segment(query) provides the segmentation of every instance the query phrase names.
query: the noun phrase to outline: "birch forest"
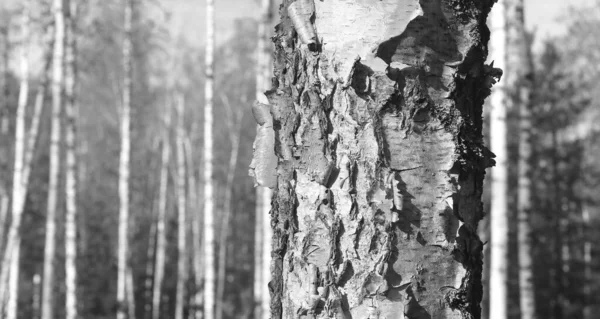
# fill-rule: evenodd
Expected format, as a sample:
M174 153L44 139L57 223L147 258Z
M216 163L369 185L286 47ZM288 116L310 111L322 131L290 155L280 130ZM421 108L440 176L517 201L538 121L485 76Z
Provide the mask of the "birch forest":
M596 319L600 314L600 116L600 1L511 0L0 0L0 319Z

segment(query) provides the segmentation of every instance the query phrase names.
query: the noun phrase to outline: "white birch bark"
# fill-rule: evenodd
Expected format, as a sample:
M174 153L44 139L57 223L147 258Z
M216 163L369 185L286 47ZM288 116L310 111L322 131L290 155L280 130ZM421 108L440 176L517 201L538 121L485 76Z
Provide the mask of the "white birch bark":
M183 94L178 92L176 98L177 127L176 140L177 162L177 186L178 208L178 241L177 245L178 249L178 265L176 295L176 308L175 319L183 319L184 302L185 292L185 286L187 278L187 264L188 258L187 254L186 239L187 228L186 223L186 170L185 165L184 142L185 130L184 115L185 103Z
M125 0L124 29L125 31L122 51L123 55L123 69L124 73L123 86L123 94L120 131L121 135L121 145L119 165L119 184L118 182L120 204L119 213L118 246L118 272L117 295L117 319L125 319L127 315L127 302L126 289L129 243L128 237L129 211L129 176L130 154L130 130L132 71L132 20L133 0Z
M6 310L6 319L16 319L17 314L18 296L19 268L21 235L20 231L22 215L22 206L25 201L23 176L25 136L25 123L26 107L28 102L29 84L29 56L30 44L29 40L30 32L30 10L31 3L28 1L24 3L22 15L22 44L20 62L20 66L21 78L16 117L15 140L15 157L13 173L12 206L12 221L6 248L2 265L2 273L0 285L5 288L0 288L0 303L7 297ZM5 284L4 274L9 274L8 287ZM2 293L5 290L6 296Z
M213 184L213 136L212 132L213 126L213 79L214 40L215 36L214 29L214 0L206 0L206 45L205 62L206 68L205 91L204 122L204 140L203 159L204 169L203 173L204 191L204 230L203 235L204 255L204 305L204 319L214 319L215 297L215 238Z
M60 167L60 153L61 125L60 115L63 104L63 91L64 71L63 67L65 46L65 21L63 1L59 0L54 0L53 6L55 29L54 50L53 54L52 99L52 120L50 154L49 184L48 189L46 225L44 256L44 266L42 280L42 300L41 319L53 319L54 271L54 262L56 251L56 222L58 187Z
M489 298L490 302L489 319L507 319L508 277L508 200L507 196L508 188L507 181L508 177L507 164L507 144L506 137L507 133L506 120L506 87L503 79L494 87L490 100L490 147L495 156L496 165L491 170L491 201L490 222L492 226L491 233L490 292ZM491 13L491 25L490 58L495 61L494 66L504 68L506 59L506 1L501 1L496 4Z
M268 288L268 283L270 280L270 266L271 241L272 233L270 225L270 213L272 192L268 187L256 186L256 192L255 246L254 285L255 313L255 318L267 319L269 316L269 310L270 298ZM270 29L272 21L272 0L261 0L261 15L258 27L257 63L256 92L256 98L257 100L263 96L265 91L270 88L270 80L272 75L271 56L271 48L269 40L272 30Z
M189 319L202 319L202 292L200 289L203 280L202 261L200 252L202 251L201 238L200 232L202 220L202 216L199 209L197 178L194 172L195 166L193 159L193 150L189 136L185 141L185 146L188 169L188 181L190 198L189 199L189 208L192 215L191 235L192 239L192 263L194 275L194 287L189 314Z
M160 315L161 288L164 276L164 271L166 251L166 233L165 226L166 222L167 200L168 176L168 166L170 154L169 132L170 128L171 108L169 103L165 103L165 116L164 114L165 123L163 136L161 160L159 190L157 226L156 233L157 238L156 251L156 260L154 276L154 282L152 302L152 319L158 319Z
M77 112L76 110L77 106L75 97L76 75L76 57L75 22L76 14L75 9L76 3L69 0L63 2L68 13L66 20L66 39L65 62L65 106L66 128L65 145L66 143L66 173L65 184L66 206L65 231L65 319L76 319L78 316L77 305L77 269L76 265L77 255L77 177L76 138Z

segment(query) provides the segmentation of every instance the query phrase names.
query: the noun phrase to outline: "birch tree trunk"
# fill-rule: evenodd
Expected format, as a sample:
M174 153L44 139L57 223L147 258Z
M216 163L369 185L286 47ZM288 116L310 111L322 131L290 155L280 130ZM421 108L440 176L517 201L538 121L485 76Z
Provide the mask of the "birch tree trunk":
M127 315L126 302L127 301L126 290L129 242L128 237L129 211L129 176L130 154L130 128L132 73L132 22L133 0L127 0L125 3L124 25L123 58L123 68L124 72L123 87L123 96L121 118L121 145L119 167L119 198L120 202L119 217L118 242L118 274L117 297L117 319L125 319Z
M168 179L168 169L170 153L169 133L170 129L171 113L171 107L169 102L165 106L165 111L164 120L165 118L164 135L162 145L162 150L160 171L159 198L156 236L157 236L155 269L154 276L154 282L152 302L152 319L158 319L160 316L160 306L162 282L163 282L166 251L166 231L165 227L166 223L167 199Z
M270 301L268 287L268 283L270 280L270 270L268 266L270 264L271 248L271 239L272 233L271 231L269 214L271 207L272 190L267 187L257 186L256 191L255 248L254 294L255 306L254 317L258 319L268 319L269 315L269 305ZM262 98L266 90L270 89L271 85L272 69L271 58L272 46L269 41L272 34L271 26L273 17L272 10L273 0L261 0L261 16L258 27L257 63L256 92L256 99Z
M66 193L65 242L65 319L78 319L78 314L77 307L78 303L77 298L77 267L76 263L77 257L77 173L76 140L77 108L75 95L76 77L76 42L75 35L76 3L69 0L63 2L67 13L66 22L66 42L65 67L65 105L66 127L65 145L66 147L66 176L65 181Z
M225 293L227 259L228 241L230 224L232 213L231 203L238 157L240 136L241 132L240 113L235 111L230 103L226 101L225 106L228 111L228 130L230 133L231 152L228 164L226 181L224 199L223 216L221 222L220 245L218 266L217 283L216 319L221 319L223 316L223 308Z
M508 247L509 233L508 199L507 126L506 120L507 108L507 84L504 80L492 91L490 117L490 146L495 155L496 166L491 169L491 199L490 224L492 225L490 242L491 246L490 277L490 306L489 319L506 319L508 303ZM507 1L500 1L492 12L491 21L492 35L490 45L491 55L496 65L502 68L507 67L506 43L507 39Z
M0 281L1 290L0 297L0 303L4 303L6 297L6 319L16 319L17 315L18 297L18 289L20 266L19 268L21 235L20 231L24 200L25 200L24 189L23 173L25 145L25 124L26 108L28 103L29 85L30 16L31 4L30 0L23 3L22 22L22 44L20 62L20 68L21 76L17 109L16 117L15 136L15 156L13 172L12 203L12 220L2 265L2 273Z
M488 31L484 21L494 1L410 1L386 0L367 3L358 0L294 1L285 0L281 9L282 19L275 37L275 88L267 93L269 105L256 103L252 111L260 126L255 147L254 173L259 184L275 186L275 196L272 203L273 247L270 318L480 318L482 255L482 244L477 235L477 225L483 216L481 196L485 168L491 163L491 154L483 145L481 119L483 101L500 71L484 65L487 49ZM278 158L276 171L260 161L273 148ZM265 137L273 133L277 142L270 145Z
M212 133L213 123L213 84L214 78L213 71L214 49L214 0L206 0L206 47L205 60L206 68L205 91L204 122L204 150L203 148L204 164L204 229L203 234L204 256L204 319L214 319L215 297L215 238L213 184L213 137Z
M195 165L193 159L193 153L192 144L189 137L185 141L188 170L188 180L190 199L190 209L192 217L191 233L192 241L192 262L194 274L194 287L189 314L190 319L202 319L202 292L200 289L202 286L203 275L202 266L202 261L200 257L200 253L202 249L200 233L201 216L200 211L196 209L199 207L198 196L198 190L196 176L194 169Z
M63 93L64 69L63 69L65 46L65 17L63 1L59 0L54 0L53 5L55 33L53 59L52 94L52 120L50 151L50 161L46 225L42 290L42 296L41 319L53 319L54 272L54 263L56 251L56 228L57 200L60 169L60 150L61 128L61 121L60 117L63 104Z
M2 99L0 107L0 152L6 154L0 158L0 255L3 251L6 232L6 221L9 209L10 197L8 189L10 177L9 178L10 170L9 166L10 150L10 136L9 131L10 123L9 108L10 110L9 99L9 59L11 50L9 34L10 35L9 29L10 19L4 22L7 24L6 27L0 29L3 43L2 58L2 85L0 94L2 94Z
M504 72L504 84L509 92L508 107L517 108L519 112L519 137L518 188L517 211L518 236L519 290L521 319L536 319L535 300L535 293L533 283L533 269L531 241L531 172L530 165L532 153L531 134L530 94L532 86L532 65L529 39L525 29L523 0L504 1L506 6L507 32L506 55L507 59Z
M144 284L144 315L147 319L152 317L153 282L154 277L156 262L156 251L157 227L158 219L152 221L149 232L149 236L148 245L147 255L146 274ZM152 216L154 217L156 205L152 204Z
M184 147L185 126L184 119L184 98L183 93L178 92L176 98L177 128L176 140L177 158L177 186L178 208L178 268L176 294L176 308L175 319L183 319L185 295L185 287L187 279L187 266L188 259L186 243L187 224L186 217L186 173Z

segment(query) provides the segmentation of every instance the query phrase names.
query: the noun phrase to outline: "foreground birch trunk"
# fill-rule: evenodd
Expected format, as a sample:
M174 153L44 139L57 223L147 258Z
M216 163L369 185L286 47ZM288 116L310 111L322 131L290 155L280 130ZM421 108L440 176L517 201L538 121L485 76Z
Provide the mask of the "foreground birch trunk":
M214 0L206 0L206 42L205 65L206 69L205 90L204 121L204 135L203 156L204 170L203 174L204 190L204 222L203 241L204 251L203 255L204 261L204 314L204 319L214 319L215 310L215 235L213 185L213 136L212 132L213 126L213 87L214 77L213 73L214 49L214 41L215 37L214 26Z
M66 41L65 64L65 102L66 134L65 138L66 156L65 188L66 202L65 235L65 319L78 319L77 304L77 269L76 265L77 255L77 177L76 138L76 121L77 108L75 96L76 76L76 44L75 35L76 3L69 0L63 2L67 13L66 20Z
M123 86L123 94L120 130L121 136L121 145L119 165L119 184L118 182L120 204L119 213L118 242L118 271L117 294L117 319L125 319L127 315L127 292L126 294L129 243L128 237L129 211L129 176L130 154L130 127L132 83L132 22L133 0L127 0L125 3L124 25L123 58L123 69L124 73Z
M176 95L176 105L177 123L176 140L177 162L177 193L178 203L177 207L178 211L178 240L177 244L178 250L178 259L176 297L176 306L175 319L184 319L184 314L185 288L187 277L187 266L188 259L186 243L187 240L186 235L187 231L186 210L187 205L186 200L186 173L184 147L185 126L184 119L184 109L185 109L183 93L179 92Z
M16 319L17 315L18 297L18 289L20 266L19 268L21 236L20 232L23 209L21 207L25 200L24 191L23 172L25 147L25 125L26 107L28 102L29 86L29 68L30 32L30 1L26 1L23 6L22 19L22 44L20 60L20 68L21 76L17 109L16 117L15 136L15 144L13 176L12 203L12 221L8 236L7 244L2 263L2 271L0 277L0 309L6 297L6 306L5 313L6 319ZM8 274L8 278L4 277Z
M528 36L525 29L523 0L512 0L506 1L507 37L507 43L506 62L503 81L509 94L508 107L517 109L519 113L519 151L518 174L518 197L517 202L518 246L519 282L520 310L522 319L536 319L535 294L533 283L533 271L531 226L531 189L532 185L530 164L532 154L531 133L532 127L530 109L530 97L532 85L532 60Z
M490 304L489 319L506 319L508 308L508 251L509 229L508 204L508 176L507 121L506 123L508 97L507 92L507 84L503 79L493 91L490 102L490 147L496 156L496 165L491 170L491 202L490 215L491 233L490 242L491 246L489 296ZM491 13L491 27L492 35L490 44L491 56L497 66L507 67L506 43L507 39L507 1L500 1Z
M485 168L491 164L491 155L483 145L481 119L483 101L500 71L483 64L487 53L488 32L485 21L493 1L438 1L385 0L367 3L359 0L295 1L284 0L281 12L283 16L275 37L275 87L267 93L269 104L256 103L252 111L260 127L255 146L254 174L260 185L273 185L275 189L271 215L273 228L271 273L271 318L480 318L482 255L482 244L477 235L477 225L483 216L481 196ZM275 170L262 161L273 148L279 159ZM275 143L269 144L269 136L275 135Z
M43 274L42 279L42 296L41 319L53 319L54 273L54 263L56 251L56 223L58 187L60 170L60 155L61 123L60 116L63 103L63 91L64 71L63 67L65 46L65 16L64 12L63 1L59 0L55 0L53 4L55 31L53 59L52 68L53 68L52 85L52 121L50 151L50 163L47 208Z
M269 214L271 207L272 190L267 187L257 186L256 191L255 247L254 254L254 295L255 305L254 316L258 319L265 319L269 318L269 305L270 301L268 287L268 283L270 280L270 266L271 244L270 239L272 235ZM271 85L272 69L271 57L272 53L272 46L269 41L273 31L271 28L273 16L272 12L273 0L261 0L261 16L258 26L258 30L256 84L256 99L262 98L266 90L270 89Z
M156 254L152 301L152 319L158 319L160 316L160 309L161 291L164 273L166 250L166 221L167 201L168 179L168 169L170 154L170 141L169 137L171 114L171 108L169 102L165 106L165 116L164 114L165 123L163 135L160 174L159 188L158 211L156 235L157 239L156 248Z

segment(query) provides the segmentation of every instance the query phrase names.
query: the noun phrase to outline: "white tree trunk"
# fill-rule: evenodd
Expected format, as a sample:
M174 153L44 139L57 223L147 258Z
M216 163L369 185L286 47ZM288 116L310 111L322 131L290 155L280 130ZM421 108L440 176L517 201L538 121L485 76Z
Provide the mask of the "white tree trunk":
M189 314L190 319L202 319L202 310L201 306L202 302L202 292L200 288L202 285L203 275L201 253L202 249L200 232L202 220L201 210L199 208L197 180L196 175L194 171L196 166L193 160L193 153L192 144L189 137L185 141L185 146L188 167L189 203L189 207L192 217L191 225L192 255L192 261L194 276L194 287Z
M20 73L21 71L21 79L16 118L15 141L15 157L13 173L12 206L13 213L11 227L2 265L2 277L0 285L7 288L6 319L16 319L17 313L18 295L19 271L20 247L21 237L20 230L24 200L25 200L23 174L25 146L25 125L26 107L28 102L29 86L29 56L30 36L29 31L30 25L30 10L31 3L28 1L24 3L22 15L22 47ZM10 274L10 278L8 282L8 287L5 286L4 274ZM4 295L0 292L0 302L4 302ZM5 288L0 288L3 292Z
M506 88L503 78L492 91L490 117L490 149L496 156L496 165L491 170L491 200L490 223L492 225L491 234L490 291L489 299L490 303L490 319L507 319L508 277L508 227L509 223L508 214L508 200L507 195L508 189L507 152L506 101L507 103ZM506 1L499 1L491 12L491 26L490 57L496 67L504 68L506 59Z
M160 316L161 289L164 276L164 271L166 251L166 232L165 228L166 222L167 200L168 178L168 168L170 153L169 132L170 128L171 110L170 103L165 103L165 113L164 117L165 121L164 126L160 172L158 211L156 235L157 236L155 269L154 276L154 282L152 302L152 319L158 319Z
M60 168L60 153L61 123L60 116L63 103L63 91L64 71L63 67L65 46L65 18L64 14L63 1L59 0L55 0L53 5L55 24L55 33L53 59L52 94L52 120L50 154L50 164L48 192L44 257L44 266L42 280L42 300L41 319L53 319L54 273L54 264L56 245L56 221L58 188Z
M176 138L177 160L177 186L178 208L178 264L176 295L176 308L175 319L183 319L185 295L185 286L187 279L187 264L188 260L186 242L187 225L186 210L187 205L186 200L186 173L184 147L185 126L184 119L184 113L185 105L183 93L178 92L176 97L177 129Z
M75 97L76 75L76 59L75 20L76 16L75 7L76 5L74 1L66 0L64 4L68 13L66 21L66 40L65 65L65 106L66 128L65 145L66 143L66 178L65 182L66 192L65 243L65 319L75 319L78 317L77 305L77 269L76 265L77 255L77 172L76 143L76 129L77 121L76 117L77 111L77 107Z
M37 272L33 277L32 284L33 282L33 295L32 302L33 314L33 318L31 319L38 319L40 315L41 289L41 277Z
M203 162L204 166L203 178L204 186L204 233L203 231L204 259L204 319L214 319L215 297L215 238L213 184L213 136L212 132L213 126L213 79L214 41L215 37L214 28L214 0L206 0L206 47L205 60L206 68L205 91L204 122L204 147L203 152L204 158Z
M272 233L270 225L270 215L272 191L268 187L256 186L256 193L255 245L254 257L255 262L254 269L254 282L255 318L268 319L270 314L269 310L270 298L270 294L268 288L268 283L270 280L270 267L271 241ZM272 46L269 40L272 33L271 27L272 21L272 12L273 0L261 0L261 15L258 27L258 33L256 83L256 100L261 99L265 91L270 89L270 84L272 73L271 57L272 51Z
M133 0L126 0L125 5L124 25L125 31L123 45L123 68L124 72L123 87L123 95L120 132L121 132L121 145L119 167L119 198L120 202L118 236L118 274L117 297L117 319L125 319L127 315L127 302L126 288L128 261L129 242L128 237L129 211L129 176L130 154L130 131L132 71L132 20Z

